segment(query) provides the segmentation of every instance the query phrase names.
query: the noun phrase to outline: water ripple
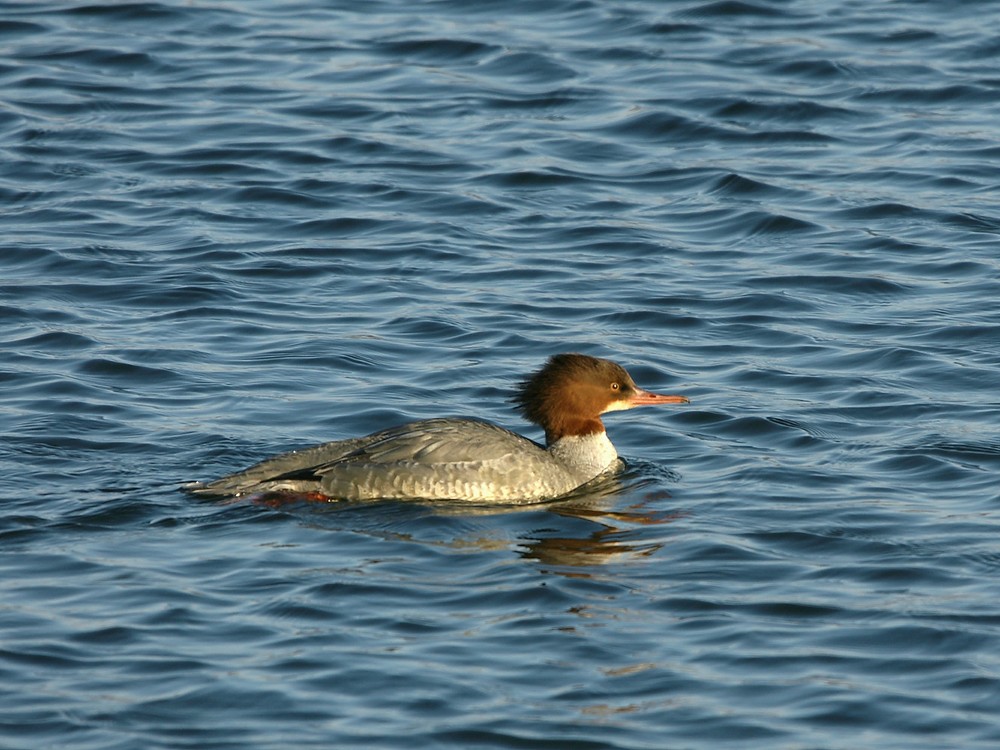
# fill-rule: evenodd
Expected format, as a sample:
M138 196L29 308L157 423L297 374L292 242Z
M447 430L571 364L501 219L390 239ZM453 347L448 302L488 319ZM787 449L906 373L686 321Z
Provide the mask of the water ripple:
M10 692L0 744L99 747L528 747L657 748L665 747L996 748L1000 694L997 501L1000 342L997 183L997 12L985 4L784 5L766 2L441 2L356 4L264 1L242 7L168 2L2 4L0 211L5 246L0 255L0 466L4 471L0 672ZM181 482L222 473L276 452L432 415L472 414L542 438L509 409L510 384L554 351L581 350L622 361L643 387L689 395L690 407L607 415L606 425L629 469L592 492L533 508L469 508L417 503L203 503L176 492Z

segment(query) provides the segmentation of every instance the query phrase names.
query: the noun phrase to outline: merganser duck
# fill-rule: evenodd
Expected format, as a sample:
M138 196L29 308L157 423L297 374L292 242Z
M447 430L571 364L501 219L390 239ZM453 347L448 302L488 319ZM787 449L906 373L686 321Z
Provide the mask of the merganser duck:
M489 422L468 418L440 418L417 421L362 437L325 443L311 448L281 454L241 471L207 483L192 483L185 488L198 496L299 495L315 499L371 500L376 499L411 499L464 501L474 503L531 503L560 498L621 464L599 415L644 405L689 403L683 396L657 394L640 389L622 366L610 361L574 352L552 356L541 369L520 383L512 401L526 419L545 429L545 446Z

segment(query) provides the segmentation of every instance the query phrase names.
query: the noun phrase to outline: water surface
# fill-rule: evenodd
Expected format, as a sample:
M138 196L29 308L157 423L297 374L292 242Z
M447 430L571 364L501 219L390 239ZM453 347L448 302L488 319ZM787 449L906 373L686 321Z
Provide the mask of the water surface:
M6 480L0 493L0 746L15 748L461 748L858 750L994 748L1000 744L1000 397L1000 76L999 9L992 3L766 1L339 2L0 2L0 467ZM176 489L293 447L370 432L413 418L469 413L539 437L506 403L513 382L559 350L613 357L645 388L690 396L691 406L609 415L606 426L631 468L605 491L539 507L482 509L412 503L262 505L195 501Z

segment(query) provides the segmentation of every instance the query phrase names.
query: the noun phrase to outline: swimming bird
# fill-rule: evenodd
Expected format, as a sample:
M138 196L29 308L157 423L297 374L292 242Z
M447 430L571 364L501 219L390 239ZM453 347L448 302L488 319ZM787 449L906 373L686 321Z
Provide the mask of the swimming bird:
M545 446L494 424L474 418L438 418L416 421L362 437L335 441L275 456L239 472L205 483L191 483L185 489L198 496L235 497L273 493L342 500L409 499L460 501L475 503L533 503L559 498L622 465L599 415L638 406L689 403L684 396L656 394L639 388L624 368L611 361L573 352L554 355L538 371L519 383L513 402L525 418L545 430Z

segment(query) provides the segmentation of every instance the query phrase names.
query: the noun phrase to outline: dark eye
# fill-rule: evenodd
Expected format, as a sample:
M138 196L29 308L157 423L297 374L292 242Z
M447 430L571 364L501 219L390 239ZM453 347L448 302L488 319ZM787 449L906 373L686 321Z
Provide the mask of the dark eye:
M611 386L611 389L616 391L620 389L620 385L616 382L612 382L610 388Z

